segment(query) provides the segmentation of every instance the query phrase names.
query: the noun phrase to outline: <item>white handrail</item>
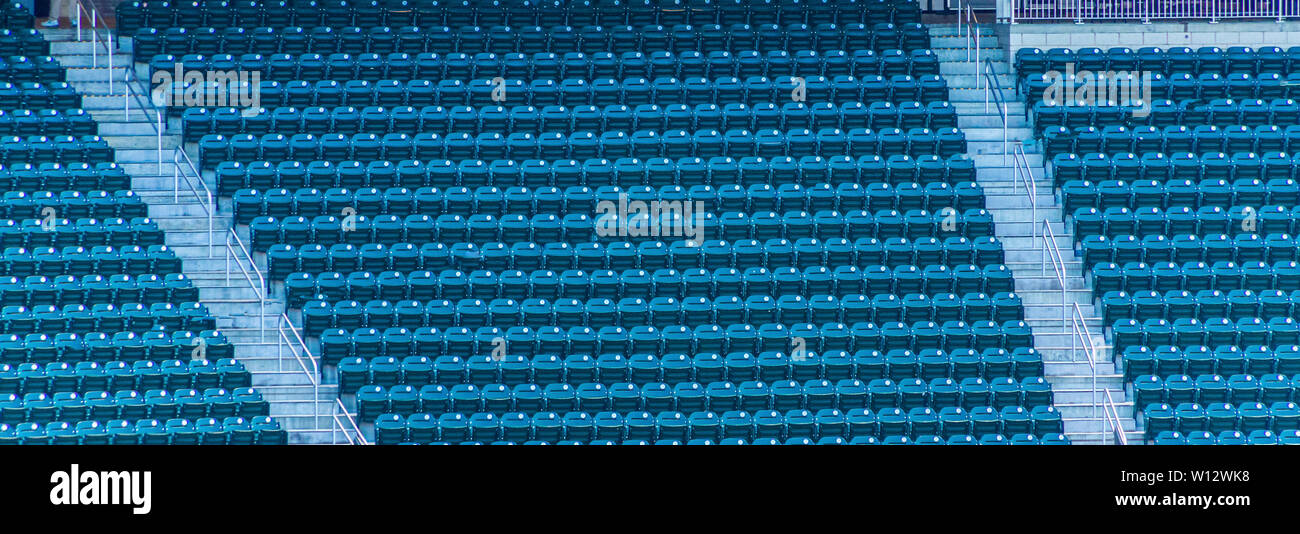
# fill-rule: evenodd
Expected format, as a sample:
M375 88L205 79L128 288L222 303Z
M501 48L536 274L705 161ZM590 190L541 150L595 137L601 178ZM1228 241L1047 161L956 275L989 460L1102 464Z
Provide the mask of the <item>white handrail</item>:
M1036 180L1033 169L1028 163L1023 143L1012 143L1013 174L1013 192L1018 193L1019 185L1024 182L1030 203L1032 215L1031 222L1031 236L1035 241L1038 237L1037 216L1037 201Z
M1091 380L1093 415L1093 420L1097 418L1098 399L1097 394L1097 383L1096 348L1093 342L1091 334L1081 310L1077 303L1072 304L1073 313L1071 317L1071 361L1077 361L1075 339L1079 340L1083 346L1086 358L1091 374Z
M268 298L268 292L266 280L250 253L234 229L228 229L225 244L226 253L225 258L226 281L229 285L231 272L230 267L232 259L256 295L259 303L258 328L260 341L265 342L265 304ZM247 261L249 267L245 268L243 261ZM239 252L243 252L243 259L240 258Z
M1041 244L1042 262L1042 274L1047 275L1046 270L1050 260L1052 266L1057 279L1063 291L1066 285L1066 271L1062 255L1058 245L1056 243L1056 237L1051 228L1049 220L1043 219L1041 223L1043 231Z
M1112 22L1117 21L1139 21L1144 24L1157 20L1173 21L1177 20L1190 21L1204 20L1212 23L1222 19L1273 19L1279 23L1300 16L1300 0L1274 0L1266 2L1231 2L1224 0L1214 0L1206 2L1156 2L1152 0L1137 0L1125 2L1088 2L1077 0L1007 0L1006 19L1013 24L1018 20L1037 21L1072 21L1078 25L1088 21Z
M1106 419L1112 427L1114 437L1119 445L1128 445L1127 437L1122 425L1122 421L1119 416L1117 407L1112 397L1109 389L1105 389L1106 415Z
M316 358L299 332L298 328L286 314L281 313L277 319L277 331L284 344L279 346L288 345L302 369L308 376L314 386L319 386L320 366ZM310 370L302 360L303 353L311 364Z
M107 79L109 95L115 95L113 78L115 69L113 61L114 52L113 31L94 7L87 9L81 0L74 0L76 14L75 21L77 40L82 41L82 24L83 14L90 22L88 29L91 37L92 67L97 69L99 49L103 45L107 60ZM145 102L156 114L156 125L151 122L157 138L157 171L161 175L163 162L163 133L166 129L166 122L161 111L155 106L151 100L146 98ZM130 100L141 98L131 86L133 67L128 61L124 71L124 94L124 118L129 121L130 111ZM142 111L148 120L147 110L141 105ZM104 31L105 37L101 38L99 31Z
M356 420L343 404L341 399L335 399L335 412L333 416L334 422L343 433L349 444L369 445L369 443L360 429ZM331 441L335 441L333 437L333 427L331 427L332 436ZM343 419L338 418L341 412ZM355 434L355 441L351 435ZM347 426L343 424L346 420Z
M192 161L182 147L178 147L173 150L174 182L174 201L179 202L180 183L182 178L187 186L207 215L208 223L208 250L210 259L214 254L214 220L217 209L215 196L195 167ZM182 161L187 165L189 169L194 175L199 187L196 188L190 178L190 174L182 171L181 165ZM199 192L200 187L203 191Z

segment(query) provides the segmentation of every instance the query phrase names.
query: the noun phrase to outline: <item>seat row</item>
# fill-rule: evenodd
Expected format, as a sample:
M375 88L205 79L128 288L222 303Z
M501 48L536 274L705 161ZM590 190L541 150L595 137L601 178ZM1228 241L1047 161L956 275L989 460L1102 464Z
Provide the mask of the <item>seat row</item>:
M141 27L131 34L134 57L138 63L160 54L230 54L377 53L506 53L523 51L617 53L651 50L689 51L694 50L760 51L789 50L925 49L932 47L928 28L918 23L873 22L869 23L821 24L812 27L801 23L787 24L673 25L551 26L494 26L458 25L341 27L323 26L285 26L169 28ZM0 33L0 55L48 55L46 43Z
M919 355L907 350L894 350L883 356L875 352L806 354L796 358L782 352L748 353L686 355L682 354L603 354L595 356L576 354L562 359L553 355L491 357L426 356L346 358L338 364L340 393L355 392L364 385L407 385L418 387L437 383L448 388L461 384L473 384L482 387L492 384L537 384L598 382L610 386L624 382L641 385L657 382L696 382L708 384L721 381L744 383L756 380L771 383L793 380L800 382L822 379L836 382L854 379L872 382L885 377L897 382L918 378L930 383L930 391L936 391L951 385L947 380L961 382L969 378L993 379L1007 376L1022 380L1043 375L1042 356L1031 348L1022 347L1010 352L1003 349L988 349L982 352L964 348L950 353L937 349L926 349ZM915 388L913 381L905 387Z
M283 445L288 443L288 435L278 422L267 416L258 416L249 420L241 417L203 418L191 422L187 419L177 418L162 421L155 419L142 419L133 423L125 420L93 421L38 423L24 423L12 426L0 422L0 444L85 445L199 445Z
M926 210L880 210L873 214L865 210L843 213L827 209L811 214L805 211L745 213L727 212L716 215L697 212L690 204L678 204L653 218L650 213L618 214L612 206L593 217L583 214L522 216L462 215L378 215L371 217L346 213L342 218L331 215L254 218L249 224L253 249L266 250L271 244L402 243L452 243L519 242L523 241L585 243L607 238L636 243L683 237L687 248L715 247L730 248L750 239L762 242L806 236L791 247L811 239L811 249L825 249L825 240L875 238L900 235L908 239L990 236L994 231L990 214L982 208L961 211L947 206L933 213ZM699 250L675 251L666 243L664 252L674 256L668 261L676 267L693 262L688 257L678 261L677 254L698 255ZM723 238L723 243L704 243L709 236ZM0 243L4 238L3 223L0 219Z
M1299 163L1294 153L1272 151L1263 153L1241 152L1229 154L1218 152L1196 154L1187 152L1168 154L1153 152L1138 154L1122 152L1112 155L1097 152L1081 154L1063 153L1052 157L1051 172L1056 186L1075 180L1087 180L1097 183L1109 180L1132 182L1139 180L1150 180L1163 183L1173 180L1189 180L1194 182L1204 179L1217 179L1230 180L1236 188L1238 180L1263 180L1270 183L1267 188L1260 188L1250 182L1244 182L1250 195L1235 204L1262 204L1266 195L1289 191L1290 183L1277 183L1273 180L1296 179L1293 170ZM1186 206L1195 202L1182 202Z
M1148 78L1129 78L1133 73L1118 73L1117 77L1109 79L1100 76L1103 84L1139 85L1144 99L1149 89L1150 101L1167 100L1179 101L1192 99L1205 101L1228 98L1239 100L1252 99L1272 100L1282 98L1300 98L1300 92L1292 89L1296 81L1300 79L1300 72L1289 74L1270 72L1254 75L1246 73L1236 73L1225 75L1214 73L1195 75L1183 72L1169 75L1153 74ZM1021 89L1030 103L1045 100L1051 100L1062 94L1060 84L1096 84L1095 78L1091 81L1059 75L1041 74L1028 77L1021 82Z
M54 136L0 136L0 163L12 168L13 164L30 163L34 164L57 163L67 165L79 162L97 163L115 161L115 151L102 137L95 135L72 136L68 135L56 135Z
M1261 402L1267 405L1290 402L1295 399L1297 387L1293 378L1282 374L1259 375L1238 374L1227 377L1216 374L1205 374L1194 377L1187 375L1171 375L1164 378L1153 375L1139 375L1133 383L1136 405L1141 406L1164 403L1175 405L1194 402L1203 405L1213 405L1217 403L1228 403L1239 405ZM1300 410L1295 414L1300 418ZM1300 426L1300 419L1295 423Z
M381 80L373 83L365 80L275 81L261 81L256 84L209 85L210 89L224 92L227 98L254 99L264 107L364 107L489 106L506 102L537 107L652 103L662 105L676 104L695 105L722 102L741 102L750 105L780 101L801 90L804 101L841 103L887 101L892 102L934 102L948 100L948 88L943 78L936 75L902 75L887 77L874 75L860 78L852 76L762 77L677 78L575 79L534 79L530 81L497 78L424 80ZM184 88L178 84L160 94L165 100L180 103ZM205 101L206 107L217 108L231 105L215 98ZM180 116L180 108L173 115Z
M1115 47L1104 50L1094 47L1073 50L1066 48L1052 48L1046 51L1035 48L1018 49L1014 60L1017 70L1022 76L1050 71L1064 71L1073 63L1077 71L1087 70L1096 72L1141 70L1158 72L1167 75L1184 72L1195 74L1210 73L1218 74L1275 72L1290 73L1293 65L1300 65L1300 47L1285 49L1273 46L1255 48L1243 46L1236 46L1225 49L1215 46L1206 46L1198 48L1182 47L1142 47L1137 50L1125 47Z
M896 290L899 294L924 293L928 294L1009 291L1007 269L997 260L982 266L959 264L952 266L929 264L923 269L907 263L908 258L901 258L895 266L868 264L860 266L838 265L836 273L821 266L826 263L820 255L793 267L778 267L791 262L771 261L772 270L746 262L735 265L751 265L743 271L727 266L710 269L696 267L678 269L645 264L640 267L655 267L652 271L631 265L619 272L598 267L589 271L578 269L553 270L515 263L514 267L528 267L532 270L510 269L504 256L498 265L480 265L468 275L462 270L381 271L357 271L294 272L284 279L290 306L298 307L313 299L342 300L367 300L379 298L394 301L420 297L458 299L458 295L471 295L475 298L495 298L499 295L524 298L530 293L541 299L548 293L564 295L600 295L605 290L620 295L648 292L653 296L684 298L697 289L707 291L714 287L732 287L747 294L764 294L763 289L775 289L782 293L807 291L816 288L832 291L835 285L841 291L867 287L874 292Z
M829 436L816 440L806 437L796 437L783 441L777 438L761 438L750 441L742 438L726 438L716 441L705 439L694 439L686 441L670 439L652 441L639 439L627 440L616 440L612 439L583 441L577 440L559 440L554 445L583 445L600 446L604 445L709 446L719 445L732 446L755 445L759 446L858 445L1070 445L1069 438L1064 434L1051 434L1038 437L1031 434L1018 434L1008 437L1002 434L987 434L978 438L970 434L954 435L947 440L935 435L920 435L913 439L905 435L890 435L881 440L871 436L858 436L847 440L838 436ZM533 440L521 442L499 440L491 442L469 441L454 443L445 441L421 442L407 440L394 443L400 445L549 445L549 441ZM1289 444L1281 438L1273 437L1280 444ZM387 438L386 443L392 443L391 439Z
M809 409L832 409L851 410L865 407L873 410L931 408L935 410L950 406L962 406L969 410L990 406L997 409L1014 406L1051 406L1051 388L1044 378L1036 377L1019 382L1004 376L989 382L979 378L967 379L960 385L950 379L937 379L929 384L919 379L904 380L903 387L887 379L873 379L869 385L859 380L849 379L833 383L827 380L781 381L770 385L753 380L739 385L731 382L713 382L706 386L697 382L633 384L621 381L607 385L597 382L577 384L522 384L512 387L502 384L492 384L481 387L471 384L459 384L449 388L438 384L423 386L417 391L412 385L364 386L356 393L360 419L367 420L384 413L400 414L427 413L437 416L446 413L492 413L500 416L511 412L566 411L575 410L591 412L614 411L624 412L709 411L717 412Z
M1173 376L1178 375L1216 375L1229 376L1243 374L1259 376L1278 374L1289 376L1300 374L1300 349L1295 346L1250 346L1246 347L1228 346L1212 347L1201 345L1169 346L1150 347L1142 346L1124 347L1122 353L1125 381L1132 381L1141 375Z
M561 274L549 269L530 272L478 270L468 273L457 270L380 273L360 272L295 273L285 280L290 307L301 307L308 300L386 300L390 301L476 298L483 299L571 298L624 297L632 295L647 298L670 297L680 299L699 296L797 294L916 294L978 293L995 294L1014 290L1009 268L1001 264L991 264L982 268L972 265L947 266L927 265L923 269L914 265L856 267L840 265L833 271L820 265L800 269L785 267L770 270L751 266L743 272L733 268L707 269L658 269L653 272L631 268L620 273L610 270L565 270Z
M1289 445L1300 444L1300 430L1286 430L1278 434L1268 430L1259 430L1251 431L1248 435L1239 431L1225 430L1217 435L1205 431L1193 432L1187 435L1174 431L1161 431L1149 442L1158 445Z
M54 108L59 109L80 109L82 102L81 96L71 84L64 82L41 83L37 82L23 82L16 84L0 81L0 107L9 110Z
M17 29L31 28L34 20L32 14L25 5L20 2L8 2L0 6L0 28Z
M98 125L84 109L68 109L58 110L47 108L41 109L15 109L7 111L0 110L0 135L13 135L26 137L44 135L49 136L62 135L81 136L98 134ZM1 107L9 107L7 103Z
M96 219L92 218L81 218L74 220L63 218L55 218L58 214L46 214L44 219L0 219L0 247L8 248L13 247L48 247L61 248L73 246L89 247L102 246L124 247L130 245L146 246L163 244L164 238L157 221L146 217Z
M147 206L134 191L128 190L107 191L99 190L86 191L64 190L57 193L50 191L8 191L0 195L0 218L9 219L23 219L44 217L52 213L64 218L71 219L93 218L98 219L119 218L130 219L147 217Z
M1143 178L1130 181L1103 179L1095 182L1087 179L1066 181L1059 186L1064 213L1068 214L1090 207L1101 210L1123 207L1132 210L1150 207L1172 209L1182 206L1196 208L1232 206L1230 213L1265 205L1295 206L1300 203L1300 186L1293 178L1270 178L1266 181L1258 178L1241 178L1230 181L1220 178L1212 178L1198 181L1186 179L1173 179L1164 182ZM1292 233L1288 209L1276 207L1266 213L1255 212L1265 233L1283 232Z
M47 84L66 81L65 70L57 59L49 55L31 56L14 55L10 56L0 56L0 81L15 84L26 82L35 82Z
M792 23L841 23L883 20L894 22L920 21L919 6L915 1L891 0L855 0L806 4L795 2L768 2L755 6L700 0L685 2L648 1L632 3L603 2L596 6L563 0L534 4L524 2L490 3L463 1L444 5L396 0L362 0L358 2L318 2L261 0L247 3L170 1L121 2L115 8L120 31L126 32L142 26L179 27L211 26L221 28L234 25L257 26L316 25L371 27L384 24L395 25L408 24L497 25L569 24L576 26L592 24L725 24L775 22Z
M421 328L408 335L383 336L378 329L328 330L321 334L322 357L326 365L332 365L346 357L384 355L409 356L420 346L422 354L489 354L504 341L510 353L523 355L548 354L651 353L655 354L787 351L793 338L801 338L810 352L891 350L898 349L920 350L938 348L949 351L966 348L978 349L1030 347L1033 333L1024 321L1011 321L1000 324L990 321L981 321L971 324L951 320L942 326L932 322L892 323L878 326L873 323L827 323L823 325L800 323L789 326L773 323L757 326L748 324L681 326L664 327L640 326L629 329L607 326L597 330L590 327L573 327L567 330L557 327L466 328L453 326L445 331L430 327Z
M667 50L623 53L599 52L590 55L579 52L513 52L499 55L491 52L472 54L454 52L443 55L432 52L413 54L398 52L387 54L247 54L183 55L160 54L149 60L151 74L159 71L172 72L178 63L186 69L260 72L264 79L279 81L355 80L462 79L503 77L508 79L563 78L705 78L765 76L773 78L784 76L882 76L939 74L939 61L933 50L854 50L738 51L734 53L725 50L672 52Z
M1279 402L1268 405L1256 402L1237 405L1222 403L1207 406L1189 402L1172 406L1165 404L1152 404L1145 407L1142 414L1148 440L1165 432L1195 433L1202 432L1220 432L1220 443L1224 443L1223 434L1235 431L1253 434L1265 431L1279 433L1293 431L1300 427L1300 407L1291 402Z
M1224 127L1235 125L1255 126L1276 124L1287 125L1300 121L1300 104L1291 99L1273 99L1269 101L1258 99L1247 99L1239 101L1231 99L1217 99L1206 101L1188 99L1177 102L1170 100L1157 100L1150 103L1149 107L1102 105L1065 105L1055 102L1036 102L1031 110L1035 125L1040 128L1051 126L1064 126L1070 128L1089 126L1125 125L1131 127L1148 125L1160 128L1178 125L1213 125ZM1134 113L1140 109L1146 116L1138 116Z
M597 187L575 186L563 188L544 186L533 189L521 186L501 188L493 186L435 188L422 186L413 191L405 187L377 188L304 188L240 189L231 194L235 223L244 225L261 216L286 217L350 213L370 216L390 214L402 217L417 214L439 217L445 215L509 217L530 217L544 215L598 214L597 207L609 202L675 202L697 206L706 214L704 225L718 223L716 213L749 213L805 211L867 212L924 210L937 212L949 207L962 211L984 207L984 190L977 182L932 182L925 185L913 182L863 184L842 182L834 186L823 182L805 186L799 183L755 184L747 188L737 184L724 185L716 189L709 185L698 184L686 187L676 185L623 187L611 185Z
M1131 129L1124 126L1108 126L1100 129L1092 126L1070 129L1063 127L1050 127L1042 131L1042 145L1047 155L1100 153L1118 155L1133 152L1140 154L1159 152L1172 155L1214 153L1236 154L1253 152L1257 154L1281 152L1294 153L1300 149L1300 125L1281 126L1273 125L1250 126L1238 125L1221 127L1212 125L1189 126L1177 125L1160 128L1149 126L1138 126Z
M1168 345L1186 346L1201 345L1217 346L1228 345L1246 346L1253 345L1291 345L1300 343L1300 325L1294 319L1278 317L1266 318L1251 317L1234 320L1226 318L1210 318L1203 321L1192 318L1178 318L1171 322L1163 319L1151 319L1141 322L1131 319L1117 321L1112 325L1115 353L1119 348L1143 345L1153 347Z
M1300 207L1293 204L1287 205L1272 204L1257 207L1238 205L1225 208L1221 205L1203 205L1197 209L1187 206L1174 206L1163 208L1151 206L1132 209L1125 207L1111 207L1100 209L1093 207L1080 207L1073 211L1071 218L1076 240L1090 236L1142 235L1145 239L1155 235L1175 236L1184 234L1209 236L1244 231L1257 231L1262 235L1292 234L1300 217ZM1225 192L1226 181L1208 184L1216 188L1211 195Z
M1260 262L1252 262L1240 265L1232 262L1217 262L1212 266L1203 262L1193 261L1182 264L1163 262L1150 264L1134 262L1127 263L1122 266L1114 263L1095 264L1090 272L1094 287L1094 295L1099 296L1112 291L1124 291L1131 294L1146 290L1163 291L1184 290L1192 292L1215 289L1223 291L1238 289L1294 291L1300 288L1300 265L1293 261L1283 261L1271 265Z
M908 295L902 298L896 295L818 295L808 298L798 295L769 296L755 295L742 299L736 296L675 298L663 297L647 300L636 297L618 299L558 299L553 302L543 299L495 299L489 302L478 299L392 302L383 300L359 301L310 301L304 305L304 333L314 337L327 329L340 328L351 330L362 327L385 329L393 327L418 328L428 326L443 328L495 326L562 327L612 325L626 327L649 325L664 328L674 325L703 323L732 324L859 322L883 323L905 321L909 324L928 321L1005 322L1024 318L1020 297L1013 293L1000 293L991 297L980 292L961 297L954 294L937 295L933 300L923 295ZM971 303L970 310L964 305L968 299Z
M243 364L233 359L213 361L200 359L187 362L182 360L139 360L131 362L113 361L102 364L93 361L65 362L11 364L0 364L0 395L13 394L22 397L30 393L49 393L69 392L84 393L98 391L113 393L129 390L143 391L161 389L168 390L222 388L229 390L250 387L252 375Z
M0 306L34 306L44 304L60 306L72 304L84 304L89 305L101 303L118 304L135 302L150 304L161 302L182 302L198 300L198 289L190 279L180 272L161 274L120 274L105 276L97 274L81 276L63 275L50 276L34 275L24 277L0 276Z
M142 333L118 331L109 333L93 332L84 334L66 333L50 335L43 333L31 334L21 337L15 334L0 334L0 362L12 365L27 363L75 362L92 361L104 364L114 361L161 360L204 358L212 360L223 360L234 356L233 347L220 331L176 331L156 329Z
M29 393L20 397L12 394L0 394L0 421L12 425L26 422L47 423L53 421L65 421L160 418L165 419L177 417L195 418L204 417L251 417L268 415L269 405L262 395L251 388L239 388L232 391L221 388L210 388L201 392L194 389L168 390L152 390L141 393L133 390L119 391L113 394L103 391L88 392L84 396L74 392L57 392L52 395L41 393Z
M869 105L858 102L836 104L831 102L778 104L767 102L751 106L742 103L685 105L681 104L652 104L593 106L549 106L539 109L533 106L451 106L428 106L418 109L407 106L388 108L372 106L359 110L353 107L309 108L280 107L247 113L234 108L187 108L181 116L186 141L196 141L208 134L232 135L248 132L268 132L291 136L296 134L425 132L446 135L455 132L474 134L499 132L540 134L546 132L559 133L652 130L785 130L838 128L848 130L856 128L951 128L957 126L955 108L948 102L904 102L897 104L881 101Z
M1105 262L1113 262L1125 265L1135 262L1145 262L1159 267L1168 261L1180 264L1203 262L1213 269L1218 269L1215 275L1234 287L1238 280L1269 285L1275 276L1279 284L1290 284L1290 262L1297 259L1296 238L1289 234L1269 234L1264 236L1254 233L1241 233L1234 236L1223 234L1199 236L1194 234L1178 234L1171 237L1155 235L1139 239L1133 235L1121 235L1111 238L1099 235L1088 236L1079 244L1085 265L1095 265ZM1196 271L1186 271L1185 275L1198 278L1192 284L1199 286L1204 279L1199 265Z
M116 162L106 162L90 163L78 162L56 163L47 163L26 163L0 164L0 191L92 191L96 190L115 191L130 189L130 178Z
M215 319L206 307L197 302L169 303L138 304L137 303L80 305L71 304L60 307L45 305L29 308L25 306L6 306L0 309L0 322L5 333L16 334L42 333L47 334L70 333L83 334L93 332L114 332L128 330L146 330L157 327L173 330L199 330L215 328Z
M131 274L136 276L147 274L168 274L181 272L181 261L174 250L164 245L150 245L146 247L130 245L122 247L104 246L85 247L74 246L58 249L50 247L6 247L0 254L0 275L25 277L34 275L51 276L71 275L76 276Z
M878 413L862 408L845 411L826 409L815 412L797 409L787 411L763 410L753 413L737 410L721 414L703 411L685 414L676 410L656 414L645 412L553 412L496 414L484 413L413 414L408 417L392 414L381 417L375 422L377 443L389 444L405 440L423 443L478 441L525 441L613 443L680 443L692 440L717 440L722 443L752 442L756 444L814 444L849 443L865 444L878 443L945 443L943 436L949 437L947 443L974 443L972 431L991 436L979 443L1010 443L993 436L1009 430L1016 434L1044 434L1044 441L1060 433L1060 414L1047 407L1035 412L1012 406L1002 412L991 407L970 411L952 407L939 411L923 408L911 411L892 409Z
M607 167L612 172L622 159L681 158L705 156L741 158L748 157L819 156L825 158L847 154L852 157L876 155L935 155L946 158L967 152L966 133L956 128L871 129L858 127L847 132L834 127L817 130L741 130L657 131L653 130L590 132L527 134L484 133L476 135L460 132L443 136L436 133L402 134L325 134L319 137L305 135L291 139L280 134L222 136L208 134L199 139L199 162L203 170L213 169L223 161L252 162L256 161L325 160L335 161L354 160L365 162L414 158L421 160L575 160L607 159L616 161ZM22 141L14 147L0 139L0 158L15 160L25 155L37 158L44 156ZM635 171L641 166L629 161Z
M587 186L593 188L612 185L623 187L681 185L685 187L704 185L712 187L799 184L806 186L818 183L843 184L916 182L922 184L976 182L973 160L963 153L944 158L935 155L911 156L896 154L885 157L874 155L855 158L848 156L755 157L655 158L644 161L632 158L546 161L542 160L451 161L446 159L356 162L352 161L220 162L215 168L218 194L231 197L239 188L343 188L435 187L440 188L494 186L503 188L518 186L534 188ZM0 185L4 185L4 173L0 170Z
M23 28L11 29L0 29L0 57L21 56L50 56L50 44L40 33L28 26ZM928 42L928 32L925 36Z
M1257 292L1250 289L1234 289L1224 292L1216 289L1193 291L1173 290L1162 293L1154 291L1141 291L1131 294L1121 291L1109 291L1102 295L1101 302L1104 323L1112 323L1119 319L1135 319L1141 321L1156 318L1171 320L1181 317L1191 317L1202 319L1226 317L1234 320L1247 317L1297 317L1296 303L1300 303L1300 291L1286 292L1268 289Z

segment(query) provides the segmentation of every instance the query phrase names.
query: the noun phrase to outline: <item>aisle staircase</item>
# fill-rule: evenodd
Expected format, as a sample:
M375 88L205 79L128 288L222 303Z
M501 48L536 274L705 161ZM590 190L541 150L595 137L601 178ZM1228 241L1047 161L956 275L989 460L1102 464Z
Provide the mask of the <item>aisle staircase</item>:
M950 98L959 113L959 126L967 135L970 156L975 160L978 181L985 191L987 207L994 219L996 236L1004 244L1007 266L1011 268L1025 308L1025 320L1035 332L1034 345L1044 356L1046 378L1052 383L1055 405L1063 415L1066 433L1073 443L1088 444L1116 443L1118 437L1111 430L1117 419L1129 444L1142 442L1133 415L1133 404L1125 390L1122 374L1113 362L1080 260L1074 255L1072 235L1065 223L1042 154L1033 138L1023 99L1017 93L1008 58L991 25L961 26L960 33L957 24L931 24L933 46L941 61L941 72L950 85Z
M321 381L314 358L293 327L284 316L282 288L267 288L261 273L265 260L263 254L248 254L247 227L232 232L232 207L212 197L216 177L197 172L181 142L179 120L159 119L159 114L146 97L147 68L131 66L130 42L114 42L110 63L106 33L101 27L96 34L84 27L79 41L76 30L42 30L42 34L51 42L51 53L67 70L67 79L83 96L83 106L100 125L100 133L115 150L117 163L131 176L132 189L149 205L149 213L166 233L166 243L182 258L184 274L200 287L200 300L217 318L218 327L235 346L235 356L253 373L253 386L270 402L270 414L289 432L289 443L345 443L358 439L355 427L341 412L336 384Z

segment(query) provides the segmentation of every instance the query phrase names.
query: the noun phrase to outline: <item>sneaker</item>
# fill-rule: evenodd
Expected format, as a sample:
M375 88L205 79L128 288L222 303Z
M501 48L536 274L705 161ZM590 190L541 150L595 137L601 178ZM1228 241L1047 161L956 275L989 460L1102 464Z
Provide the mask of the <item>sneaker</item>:
M40 25L44 27L49 28L56 28L60 25L58 19L49 19Z

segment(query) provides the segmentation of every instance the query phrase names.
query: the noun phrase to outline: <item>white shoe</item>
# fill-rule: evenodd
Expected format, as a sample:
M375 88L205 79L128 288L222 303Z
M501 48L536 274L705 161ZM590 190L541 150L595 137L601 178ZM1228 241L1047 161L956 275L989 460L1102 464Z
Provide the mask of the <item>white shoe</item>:
M40 25L44 27L49 28L55 28L59 27L59 21L56 19L49 19Z

